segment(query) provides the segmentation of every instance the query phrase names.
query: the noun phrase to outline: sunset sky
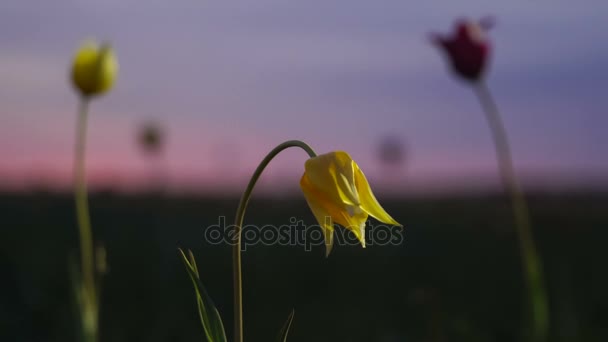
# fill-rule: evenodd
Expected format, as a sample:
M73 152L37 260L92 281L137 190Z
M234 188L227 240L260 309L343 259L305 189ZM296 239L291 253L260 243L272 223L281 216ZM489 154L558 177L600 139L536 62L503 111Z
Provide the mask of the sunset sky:
M3 0L0 4L0 187L26 187L32 185L67 186L71 174L77 98L67 79L71 56L86 37L110 41L116 50L121 68L118 81L111 93L93 103L89 125L88 167L92 182L125 189L149 176L148 167L164 168L174 188L240 186L268 150L286 139L305 139L320 153L338 149L347 150L375 182L388 186L398 184L406 189L456 186L478 179L495 179L496 170L493 144L477 101L467 85L451 76L440 53L427 40L429 32L450 32L455 18L494 15L497 25L490 33L495 48L488 79L508 128L518 170L527 180L561 186L581 183L602 186L608 185L608 5L607 1L535 0L492 1L314 0L296 1L274 0L236 1L177 0L56 0L50 1ZM168 137L164 159L147 163L136 143L137 128L148 119L164 124ZM280 157L265 177L266 182L297 184L306 154L293 150ZM407 144L407 158L401 170L387 170L380 165L375 150L386 135L400 138Z

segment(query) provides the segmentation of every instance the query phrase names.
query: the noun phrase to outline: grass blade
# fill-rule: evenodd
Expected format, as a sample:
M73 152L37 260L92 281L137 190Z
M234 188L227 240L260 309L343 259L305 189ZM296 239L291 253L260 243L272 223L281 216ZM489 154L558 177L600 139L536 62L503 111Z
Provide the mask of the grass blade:
M278 337L278 341L281 342L285 342L287 341L287 337L295 315L295 310L292 309L292 310L281 330Z
M180 248L179 251L190 277L193 283L197 299L197 303L200 319L208 342L227 342L224 327L220 315L211 298L208 294L201 281L195 259L191 251L188 249L188 257Z

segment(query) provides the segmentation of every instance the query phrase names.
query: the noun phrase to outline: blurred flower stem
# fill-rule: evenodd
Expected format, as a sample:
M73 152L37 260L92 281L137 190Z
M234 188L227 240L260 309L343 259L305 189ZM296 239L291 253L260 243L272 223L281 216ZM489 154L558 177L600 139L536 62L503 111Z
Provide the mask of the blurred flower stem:
M241 198L235 217L235 237L236 241L233 245L233 273L234 295L234 342L243 342L243 315L242 292L242 277L241 254L241 231L246 209L254 188L260 176L268 165L279 153L288 148L294 147L298 147L302 149L312 158L317 155L310 146L303 142L298 140L291 140L280 144L268 153L255 170Z
M118 62L110 45L106 43L99 45L94 41L88 41L81 45L74 58L71 71L71 80L75 89L80 95L77 121L74 166L74 179L75 203L80 239L81 265L81 273L76 291L80 309L82 328L82 337L85 342L96 342L98 338L98 294L95 284L96 269L95 259L97 259L98 273L103 273L105 269L105 249L101 246L95 252L93 244L93 239L88 206L85 165L87 125L89 103L93 96L97 96L107 92L112 88L115 82L118 70Z
M487 85L482 79L477 82L473 83L473 87L483 109L494 140L497 158L503 184L511 198L517 233L519 239L522 265L527 283L529 300L532 318L532 341L546 341L548 333L549 319L548 305L541 262L538 255L531 229L528 207L522 190L515 173L510 147L506 130L499 113L498 108Z
M89 97L82 95L79 106L77 122L75 152L74 174L75 190L75 203L80 239L81 263L82 289L80 289L81 313L81 317L83 324L83 337L86 342L95 342L97 339L97 302L95 284L95 272L93 239L89 213L86 182L85 164L87 125L89 101Z

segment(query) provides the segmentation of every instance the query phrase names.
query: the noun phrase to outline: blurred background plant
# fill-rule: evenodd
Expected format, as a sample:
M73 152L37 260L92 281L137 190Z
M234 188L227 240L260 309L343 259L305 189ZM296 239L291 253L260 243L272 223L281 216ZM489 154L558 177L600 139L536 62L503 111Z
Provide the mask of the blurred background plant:
M486 33L493 25L493 19L486 18L477 22L469 20L461 20L456 23L453 35L448 37L433 34L432 41L445 52L454 72L471 85L480 102L494 141L499 169L503 185L510 197L513 214L521 252L522 270L525 276L528 293L526 299L530 308L528 314L531 330L525 338L534 341L543 342L547 340L549 325L549 314L547 294L545 288L542 262L539 256L533 235L528 205L516 173L507 132L498 108L486 83L486 71L491 50L491 43Z
M380 177L383 179L383 183L396 184L402 183L406 179L409 154L408 147L404 138L397 134L387 134L382 136L375 147L375 152L379 166Z
M94 41L88 41L81 46L74 59L71 74L71 79L74 87L80 96L79 109L77 115L76 136L74 160L74 192L76 215L80 238L80 269L72 267L72 284L80 315L82 340L86 342L94 342L98 340L100 277L106 270L105 251L103 247L94 248L94 239L89 210L86 180L86 156L87 124L89 112L89 103L92 98L103 94L112 88L116 79L118 68L117 60L112 49L107 43L100 46Z
M146 160L147 164L148 181L144 188L152 191L161 193L166 190L168 178L166 164L165 150L166 138L166 131L163 125L156 121L152 120L146 120L140 127L137 136L137 142Z

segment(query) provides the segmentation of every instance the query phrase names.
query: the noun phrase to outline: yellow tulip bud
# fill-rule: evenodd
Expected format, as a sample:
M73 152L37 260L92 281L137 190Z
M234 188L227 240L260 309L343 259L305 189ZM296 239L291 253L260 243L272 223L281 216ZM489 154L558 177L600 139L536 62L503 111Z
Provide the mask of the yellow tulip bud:
M118 65L117 60L111 47L105 44L98 46L95 42L87 41L80 48L76 54L73 62L71 78L75 88L84 96L90 96L99 95L104 93L111 89L115 82L118 70Z
M301 179L300 184L305 197L313 213L324 233L326 246L326 252L328 256L333 245L333 222L337 223L352 231L365 248L365 224L369 215L384 223L401 226L382 208L373 194L365 176L358 166L346 152L338 151L317 156L306 161L304 174Z

